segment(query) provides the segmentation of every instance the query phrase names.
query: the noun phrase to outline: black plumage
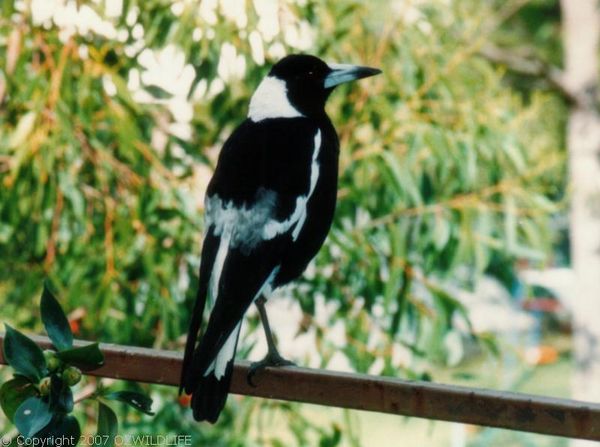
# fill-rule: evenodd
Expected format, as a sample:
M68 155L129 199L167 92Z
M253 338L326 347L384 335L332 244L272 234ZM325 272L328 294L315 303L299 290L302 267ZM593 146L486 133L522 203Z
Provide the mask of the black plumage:
M314 56L292 54L278 62L259 86L251 100L248 118L238 127L224 144L206 194L206 220L207 228L202 251L199 288L188 334L181 377L181 388L192 395L192 406L195 419L215 422L225 403L230 384L240 327L244 314L254 301L259 308L269 346L267 358L254 366L253 372L265 366L288 364L277 352L269 330L264 304L272 290L293 280L301 274L322 245L331 226L336 202L339 143L335 130L324 110L325 101L335 86L341 83L379 73L376 69L344 65L328 65ZM199 338L201 322L207 299L211 302L211 313L205 330Z

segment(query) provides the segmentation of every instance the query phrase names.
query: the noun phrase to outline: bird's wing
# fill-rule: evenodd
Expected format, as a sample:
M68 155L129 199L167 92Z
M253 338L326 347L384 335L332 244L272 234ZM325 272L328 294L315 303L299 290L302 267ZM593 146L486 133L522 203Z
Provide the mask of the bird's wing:
M262 126L247 122L238 128L223 147L215 173L207 191L206 212L207 234L202 252L200 287L189 333L182 374L182 385L188 393L196 389L201 378L212 373L218 378L231 366L243 315L252 302L269 288L278 270L281 257L287 246L296 240L306 218L306 207L316 183L318 173L317 158L321 143L320 129L303 119L293 120L270 120ZM196 341L207 295L213 304L207 327L196 347Z

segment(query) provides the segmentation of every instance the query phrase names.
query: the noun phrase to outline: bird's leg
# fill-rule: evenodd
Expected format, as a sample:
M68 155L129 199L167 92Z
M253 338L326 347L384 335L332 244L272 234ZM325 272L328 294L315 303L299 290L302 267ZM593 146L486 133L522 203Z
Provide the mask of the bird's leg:
M268 351L266 355L262 360L251 364L247 376L247 380L248 384L254 387L256 386L253 382L253 378L257 372L258 372L269 366L295 366L295 363L282 357L278 351L269 323L265 307L266 299L262 294L256 301L255 303L258 309L260 317L264 330L268 347Z

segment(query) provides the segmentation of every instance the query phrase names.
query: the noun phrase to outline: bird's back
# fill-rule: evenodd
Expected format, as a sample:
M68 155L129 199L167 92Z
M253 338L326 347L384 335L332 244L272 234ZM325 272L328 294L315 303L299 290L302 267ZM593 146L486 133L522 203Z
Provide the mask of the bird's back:
M283 221L293 213L299 197L306 197L306 217L295 237L286 237L282 251L280 270L274 282L275 286L283 285L299 276L322 245L332 222L336 202L339 144L335 130L327 117L316 119L300 117L291 118L266 119L259 122L247 120L238 127L224 145L213 177L207 190L207 199L218 195L223 201L229 201L237 207L251 206L256 200L257 191L275 191L277 199L272 218ZM305 188L315 182L311 192ZM314 147L317 141L320 147Z

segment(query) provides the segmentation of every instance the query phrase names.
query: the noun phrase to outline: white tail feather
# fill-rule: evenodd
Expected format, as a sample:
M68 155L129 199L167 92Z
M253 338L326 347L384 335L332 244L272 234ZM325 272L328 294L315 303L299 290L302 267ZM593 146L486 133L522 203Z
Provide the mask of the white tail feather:
M235 355L235 349L237 340L241 326L241 321L231 333L216 357L204 374L205 377L212 373L220 380L224 375L229 362L232 361Z

